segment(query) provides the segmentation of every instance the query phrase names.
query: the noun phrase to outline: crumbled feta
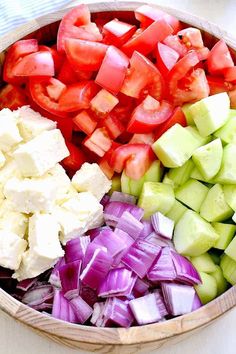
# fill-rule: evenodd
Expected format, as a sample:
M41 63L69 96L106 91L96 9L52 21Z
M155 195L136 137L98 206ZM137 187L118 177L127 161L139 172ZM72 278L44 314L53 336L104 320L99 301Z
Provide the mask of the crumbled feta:
M59 129L54 129L52 130L43 132L39 135L28 142L20 146L13 154L16 161L19 169L24 177L34 177L41 176L50 170L54 165L62 160L70 154L67 148L63 137Z
M51 179L56 186L56 197L57 203L66 199L68 194L71 190L72 189L71 185L71 181L64 169L61 165L57 163L53 168L48 171L42 178L51 178Z
M13 270L17 270L19 268L22 257L23 254L27 246L27 242L14 233L7 230L0 230L0 265L3 267L8 268Z
M7 230L14 233L20 237L20 238L24 238L25 235L27 230L28 224L28 217L25 215L19 212L9 210L11 211L7 211L1 215L0 220L0 230Z
M6 107L5 109L1 110L0 113L0 149L5 152L9 151L9 150L17 144L22 141L22 137L20 135L17 125L17 114Z
M52 178L48 178L40 179L42 178L28 179L30 178L21 179L13 177L6 183L4 187L3 192L5 196L13 205L13 209L20 212L29 214L38 211L47 212L52 210L55 203L56 198L57 194L57 186Z
M4 165L6 161L5 155L1 152L3 151L0 151L0 167L1 169Z
M20 107L17 111L19 119L18 120L18 124L19 130L21 135L25 141L28 141L32 139L44 131L46 131L51 130L56 128L56 122L53 121L42 116L41 115L40 113L36 112L29 107L31 106L22 106L24 107Z
M86 191L90 192L100 201L105 194L110 190L111 186L111 182L105 175L100 168L98 164L94 163L90 164L88 163L84 163L80 169L76 173L73 177L72 180L72 184L78 192L86 192Z

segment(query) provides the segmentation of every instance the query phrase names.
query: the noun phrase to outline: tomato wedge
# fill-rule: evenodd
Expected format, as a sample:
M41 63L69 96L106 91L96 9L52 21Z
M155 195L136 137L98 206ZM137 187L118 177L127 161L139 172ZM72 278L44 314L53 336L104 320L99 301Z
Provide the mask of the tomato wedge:
M0 110L6 108L10 108L8 109L14 110L18 108L27 104L28 104L28 98L25 91L22 89L18 87L11 84L8 84L0 90Z
M166 101L160 102L148 95L140 105L136 107L132 114L131 118L127 127L127 131L133 133L149 133L153 131L156 127L165 121L169 118L173 110L173 106Z
M98 117L103 117L109 114L112 110L118 103L119 102L117 98L111 94L111 93L104 89L102 89L94 96L90 103L91 109Z
M66 145L69 151L70 155L63 160L62 159L62 164L65 169L70 171L70 174L72 174L79 170L83 163L86 162L86 159L82 151L76 146L70 142L66 141Z
M55 74L54 61L52 55L49 51L40 51L38 52L29 54L25 56L19 61L17 62L13 68L13 75L16 76L24 76L28 77L35 76L54 76Z
M209 74L223 74L224 70L228 68L233 67L234 65L231 55L227 46L224 40L220 39L214 46L211 50L208 56L207 62Z
M83 110L83 111L76 115L73 119L74 124L82 131L86 134L89 135L93 134L92 133L95 129L97 125L97 123L91 116L87 111Z
M127 69L129 64L129 60L126 55L117 48L113 46L109 46L95 80L95 82L107 90L113 93L113 94L117 94L120 90L123 84L126 74Z
M140 143L145 144L152 145L155 141L154 133L152 132L153 133L143 134L134 134L131 139L130 138L129 144L135 144Z
M67 87L62 94L59 99L59 107L61 111L68 112L73 112L84 109L88 109L90 106L90 102L92 98L96 95L99 90L98 84L97 86L94 82L95 81L82 81L77 83L69 85Z
M39 45L38 49L40 50L38 51L43 51L50 52L53 58L55 70L55 73L58 74L64 62L64 55L58 52L55 48L46 46L47 45Z
M120 120L116 117L109 115L108 117L104 119L103 125L107 130L109 134L112 139L117 139L124 131L125 133L125 127Z
M18 77L15 77L13 73L13 69L18 61L20 61L23 57L27 55L38 51L38 43L36 39L29 39L25 40L22 40L18 41L11 46L8 51L6 55L5 60L3 72L3 80L9 83L16 84L22 83L22 78Z
M103 128L97 128L89 137L84 140L83 145L100 157L103 157L107 151L111 148L112 142L112 141L105 127L101 127Z
M145 96L149 94L154 98L158 100L162 98L164 91L164 81L159 71L151 61L141 54L135 50L130 60L130 68L129 68L121 90L125 95L137 98L144 94Z
M182 107L176 107L171 117L158 127L155 131L155 140L156 140L160 137L170 128L174 125L178 123L184 127L188 125L187 124L185 116L181 108Z
M103 29L104 37L103 42L110 45L114 45L117 47L119 47L126 43L132 36L136 30L136 26L130 24L125 22L119 21L118 19L114 19L104 24Z
M187 47L182 43L179 37L180 36L174 35L170 35L164 39L163 43L174 50L178 53L180 57L182 57L186 55L188 51Z
M57 36L57 48L59 52L64 51L65 49L65 38L75 38L93 41L102 41L102 36L97 27L95 23L91 23L91 17L89 9L87 5L81 4L76 7L70 10L63 18L60 23Z
M179 58L179 54L173 49L162 43L158 43L155 52L157 61L156 65L158 69L159 69L163 76L166 76L170 70L171 70L178 60Z
M235 85L236 81L236 66L235 66L225 69L224 74L225 81L234 83Z
M128 41L120 48L124 53L130 57L135 50L144 55L149 54L154 48L157 43L164 40L168 36L174 31L168 24L165 20L159 20L154 22L143 31L138 30L129 41Z
M219 76L207 76L207 80L209 85L210 91L210 95L212 95L223 92L227 92L233 90L234 86L232 83L228 82L225 81L224 78L223 78Z
M198 49L203 48L204 44L203 45L202 35L200 30L196 28L188 27L178 32L177 34L180 39L185 46L189 49Z
M143 176L150 166L155 157L150 145L146 144L126 144L115 149L112 155L110 162L111 167L113 168L115 172L121 173L124 169L127 176L133 179L137 180Z

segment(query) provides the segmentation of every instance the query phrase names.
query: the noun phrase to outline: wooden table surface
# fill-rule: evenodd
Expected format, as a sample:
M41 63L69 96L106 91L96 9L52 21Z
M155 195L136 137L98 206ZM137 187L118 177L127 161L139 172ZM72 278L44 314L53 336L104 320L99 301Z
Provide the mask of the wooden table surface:
M181 341L171 345L167 344L153 353L164 354L236 354L236 337L235 333L236 325L236 308L235 308L209 326ZM4 313L0 312L0 354L73 354L75 353L82 354L86 352L63 347L35 333L30 329L15 321ZM225 29L236 37L236 0L148 0L158 4L173 7L186 11L205 18ZM87 3L97 1L95 0L83 0ZM72 6L77 1L67 1ZM1 0L1 5L5 1L10 0Z

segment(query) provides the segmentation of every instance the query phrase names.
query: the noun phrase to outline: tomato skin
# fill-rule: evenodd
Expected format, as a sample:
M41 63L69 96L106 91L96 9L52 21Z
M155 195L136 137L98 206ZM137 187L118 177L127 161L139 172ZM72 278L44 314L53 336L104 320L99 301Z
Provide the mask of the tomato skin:
M105 127L101 127L103 128L97 128L89 137L84 140L83 145L100 157L103 157L107 151L111 148L112 144L112 141Z
M181 108L182 107L176 107L173 113L169 119L165 122L160 125L155 131L155 140L159 139L167 130L177 123L183 126L183 127L187 126L187 122L184 114Z
M109 114L112 110L118 103L119 102L117 98L111 94L111 93L104 89L102 89L96 94L90 102L90 105L91 109L97 116L99 118L103 117Z
M95 80L95 82L101 86L105 89L113 93L113 94L117 94L120 90L123 84L126 74L127 69L129 64L129 60L124 53L123 53L117 48L113 46L109 46L107 50L104 58Z
M149 133L153 131L156 127L167 120L170 116L173 110L172 105L165 101L160 102L154 99L150 96L147 96L144 100L140 105L136 107L132 114L130 121L127 128L127 131L133 133Z
M61 163L64 168L72 173L74 172L74 173L78 170L79 170L83 163L86 162L86 159L82 151L76 146L70 142L66 141L66 145L70 153L70 155L63 160L62 161Z
M77 114L73 119L74 124L81 130L88 135L91 135L92 133L95 129L97 125L97 122L89 115L87 111L83 110L83 111Z
M212 76L208 75L207 78L210 90L210 95L212 95L223 92L228 91L226 92L233 90L233 84L225 81L221 76Z
M134 51L137 51L142 54L145 55L149 54L154 48L157 43L165 39L169 35L173 32L172 28L164 20L160 20L154 22L143 31L135 33L133 37L120 48L127 56L131 57Z
M58 74L63 64L65 59L63 54L58 53L58 52L55 48L46 46L47 45L39 45L38 48L39 51L46 51L50 52L53 58L55 70L55 73Z
M198 49L203 48L204 44L203 43L201 32L200 30L196 28L189 27L182 30L177 33L178 37L181 38L182 43L189 49Z
M59 99L59 107L61 111L66 112L73 112L84 109L88 109L90 106L90 102L92 98L96 95L99 90L99 87L92 81L82 81L77 83L69 85L67 87L62 94Z
M58 80L54 78L51 78L50 81L51 82L47 85L46 90L50 98L56 101L58 101L58 100L63 92L66 88L66 85L61 82Z
M82 70L95 71L99 69L106 53L108 46L102 43L83 40L79 39L69 38L65 40L65 49L67 57L72 67L76 72Z
M28 98L25 91L22 89L18 87L11 84L7 84L7 85L0 89L0 110L6 108L10 108L8 109L14 110L20 107L28 104Z
M63 52L65 49L65 38L75 38L93 41L102 41L102 36L97 27L95 23L91 23L91 17L89 9L87 5L81 4L76 7L70 10L63 18L60 23L57 36L57 48L59 52Z
M214 46L211 50L208 56L207 62L208 68L209 73L217 75L218 74L223 74L224 70L228 68L233 67L234 65L231 55L227 46L224 40L220 39Z
M157 43L157 46L155 52L157 61L156 65L159 70L162 74L163 76L167 76L168 72L171 70L178 60L179 58L179 54L173 49L162 43Z
M110 162L111 167L113 168L115 172L121 173L124 169L127 176L136 180L137 180L143 176L150 166L155 157L150 145L146 144L126 144L115 149L112 155Z
M82 80L90 80L93 74L93 72L91 71L79 71L75 72L72 68L68 60L69 59L65 59L58 74L57 78L66 85L75 83Z
M107 130L111 138L115 140L116 139L124 132L125 132L125 128L121 121L116 117L109 115L108 117L104 119L103 125Z
M236 66L234 66L229 68L228 68L224 70L224 77L225 81L234 83L235 85L236 81Z
M132 36L136 30L136 26L118 20L118 19L114 19L104 24L103 29L104 37L103 42L110 45L115 45L116 47L120 47L128 41Z
M176 35L171 35L167 37L163 40L163 43L174 50L179 54L180 58L184 57L187 54L188 50L185 45L181 42L180 38Z
M38 52L29 54L25 56L19 61L16 63L13 69L13 75L16 76L24 76L28 77L33 76L53 76L55 75L55 71L53 58L50 52L46 51L41 51L43 52Z
M139 143L151 145L155 142L154 133L152 132L153 133L143 134L133 134L132 138L130 139L129 144L134 144Z
M22 40L18 41L11 46L8 51L6 55L5 60L3 72L3 78L6 82L14 84L21 84L23 80L19 77L15 77L13 73L13 69L17 62L22 58L27 55L38 51L38 43L36 39L28 39L26 40Z

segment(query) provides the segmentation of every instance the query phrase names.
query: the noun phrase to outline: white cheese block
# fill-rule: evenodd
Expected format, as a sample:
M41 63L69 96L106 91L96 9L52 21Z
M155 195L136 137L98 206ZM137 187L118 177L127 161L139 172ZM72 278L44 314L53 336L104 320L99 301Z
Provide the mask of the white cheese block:
M0 230L0 265L3 267L8 268L13 270L17 270L19 268L22 257L23 254L27 246L27 242L14 233L7 230Z
M5 152L9 151L12 148L17 144L23 140L19 132L17 125L17 114L6 107L5 109L1 110L0 113L0 149Z
M67 198L67 196L71 189L71 181L64 169L58 162L57 164L44 175L43 178L51 178L56 187L56 197L57 203Z
M26 215L19 212L10 210L11 211L7 211L1 215L0 220L0 230L7 230L16 234L21 238L24 238L25 235L28 227L28 218Z
M41 176L47 172L52 168L59 162L69 155L69 152L67 148L63 137L59 129L54 129L52 130L43 132L39 135L33 139L26 143L22 145L12 154L16 161L19 169L24 177L36 177Z
M72 184L76 189L79 192L90 192L100 201L105 194L110 190L111 186L111 181L108 179L100 168L98 164L94 163L90 164L88 163L84 163L80 169L76 173L73 177L72 180Z
M6 161L5 155L1 152L3 151L0 151L0 167L1 169L4 165Z

